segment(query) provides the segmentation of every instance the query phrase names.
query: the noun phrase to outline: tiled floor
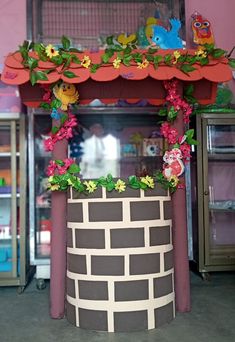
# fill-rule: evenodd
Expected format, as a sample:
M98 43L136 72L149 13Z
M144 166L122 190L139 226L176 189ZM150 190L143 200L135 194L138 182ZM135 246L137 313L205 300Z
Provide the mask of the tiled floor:
M177 313L176 318L169 324L155 330L130 333L106 333L83 330L75 327L68 323L66 319L58 320L51 319L49 315L49 281L45 290L37 290L35 280L30 283L23 294L19 295L16 288L12 287L0 287L0 342L26 342L30 341L37 342L108 342L220 342L235 342L235 272L228 273L213 273L210 282L205 282L198 276L193 273L191 275L192 311L188 313L181 314Z

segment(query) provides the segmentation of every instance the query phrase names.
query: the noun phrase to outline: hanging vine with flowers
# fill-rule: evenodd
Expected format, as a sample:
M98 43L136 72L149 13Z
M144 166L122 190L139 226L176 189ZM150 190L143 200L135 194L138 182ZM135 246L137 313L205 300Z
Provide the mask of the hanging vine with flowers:
M39 81L48 81L48 75L56 71L61 75L71 79L78 76L72 71L71 64L75 65L79 68L89 69L90 73L96 73L101 66L110 66L117 70L122 66L134 66L138 69L145 69L151 66L156 70L161 66L174 67L187 75L195 70L195 63L201 66L208 65L210 61L226 57L226 51L216 48L211 44L200 45L195 52L190 53L186 50L176 50L162 55L156 47L150 47L145 51L137 50L134 41L126 44L115 44L112 37L107 37L107 47L101 57L100 63L93 63L90 57L71 47L70 41L66 36L62 36L62 45L58 50L51 44L45 46L40 43L32 43L26 42L19 48L24 68L29 70L32 86ZM173 125L179 113L183 115L185 127L189 124L192 107L187 101L180 96L177 90L178 80L163 81L167 93L165 105L159 112L159 116L164 117L160 130L169 147L163 157L163 169L158 171L153 177L148 176L142 177L131 176L126 180L119 179L115 181L111 174L96 180L84 181L79 178L80 167L71 159L50 161L47 171L49 190L66 190L69 186L80 192L93 193L99 186L104 187L109 191L115 190L119 192L124 192L127 186L136 189L154 188L156 182L172 192L183 186L180 179L184 172L184 166L190 159L190 145L198 143L193 139L194 131L190 129L186 130L182 136ZM62 81L58 81L50 86L42 85L45 91L41 107L51 112L51 117L58 123L52 129L49 138L45 140L44 145L46 151L53 151L55 144L60 140L73 138L73 129L78 123L76 117L70 111L71 105L77 102L79 96L75 86ZM50 62L51 69L37 70L41 62ZM234 59L228 57L228 61L233 68L235 64ZM58 109L64 110L62 114Z
M163 156L164 164L163 170L158 170L153 177L149 176L141 177L131 176L126 180L119 179L115 181L110 174L105 177L101 177L97 180L83 181L77 175L80 171L79 165L75 164L74 159L56 160L51 160L47 168L48 184L49 189L53 191L58 190L64 191L69 187L75 188L77 192L92 193L99 187L104 187L109 191L115 190L119 192L124 192L127 186L136 189L153 189L156 182L161 184L165 188L173 192L178 188L183 187L179 177L184 173L184 164L190 160L190 145L198 143L193 138L194 130L190 129L186 131L184 135L180 136L173 124L179 112L182 112L185 125L189 123L189 118L192 112L192 106L185 100L181 98L177 91L178 81L176 79L169 81L164 81L164 86L167 92L165 107L159 111L159 115L167 118L161 125L160 132L171 148L165 152ZM62 104L60 100L51 100L52 96L46 87L44 98L47 101L41 106L51 109L51 117L59 121L59 125L53 127L49 137L44 142L44 147L46 151L53 151L55 143L64 139L70 139L73 135L73 128L78 124L75 115L71 114L69 108L67 114L60 114L57 110Z

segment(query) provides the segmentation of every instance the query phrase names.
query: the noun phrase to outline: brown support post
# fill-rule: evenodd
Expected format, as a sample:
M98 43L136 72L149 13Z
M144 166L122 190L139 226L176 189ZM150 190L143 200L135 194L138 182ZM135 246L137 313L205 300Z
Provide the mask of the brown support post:
M52 233L51 231L51 267L50 274L51 272L50 285L50 313L51 317L56 319L60 319L64 317L65 293L66 260L66 230L67 218L66 220L67 212L67 193L55 191L56 192L52 192L51 205ZM68 143L65 139L62 141L58 141L55 145L53 153L53 159L63 159L67 158L67 151Z
M186 198L186 189L178 189L172 196L172 206L173 210L172 214L173 222L173 235L174 257L175 281L176 310L180 312L186 312L191 310L190 289L189 265L188 254L188 240L187 231ZM179 114L173 125L178 131L179 135L183 135L184 131L183 113L179 113ZM182 182L184 182L184 178L181 177ZM179 89L181 94L183 92Z

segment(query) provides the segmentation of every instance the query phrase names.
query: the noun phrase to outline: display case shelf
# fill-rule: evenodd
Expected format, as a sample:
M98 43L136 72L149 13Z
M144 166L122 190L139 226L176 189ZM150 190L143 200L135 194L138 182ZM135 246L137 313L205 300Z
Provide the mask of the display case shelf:
M0 152L0 158L5 157L11 157L12 153L11 155L11 152ZM20 155L20 153L18 152L16 152L16 156L19 157Z
M196 117L197 131L197 140L199 141L196 152L197 162L197 182L192 177L192 193L196 195L192 202L192 207L198 210L193 211L194 235L194 253L199 272L204 273L215 271L222 271L235 270L235 185L235 114L201 114Z
M11 198L12 196L12 194L10 193L0 193L0 198ZM18 198L20 198L20 193L17 193L16 196Z
M0 176L1 180L0 195L0 278L0 286L19 286L20 292L22 292L27 282L33 271L29 264L28 232L27 234L28 225L26 225L27 199L26 181L27 179L27 169L25 125L25 115L0 115Z

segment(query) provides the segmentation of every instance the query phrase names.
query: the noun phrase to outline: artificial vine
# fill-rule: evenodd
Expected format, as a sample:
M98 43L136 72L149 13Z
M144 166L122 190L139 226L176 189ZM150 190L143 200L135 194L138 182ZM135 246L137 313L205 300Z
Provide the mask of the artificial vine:
M130 66L135 66L139 69L144 69L151 65L156 69L162 65L174 67L187 74L197 69L193 65L197 63L203 66L209 64L210 60L226 57L231 67L235 68L235 59L229 57L226 51L216 47L212 44L207 44L198 48L194 53L190 53L186 50L176 50L166 54L164 56L160 53L158 48L149 47L147 50L136 50L139 48L132 41L124 45L119 43L115 37L111 36L106 39L106 48L104 52L101 56L101 63L93 63L89 56L88 56L78 49L71 47L71 43L69 37L63 36L61 40L61 46L57 49L51 44L46 46L41 43L37 43L26 41L18 48L21 54L23 67L30 70L30 79L32 86L39 81L48 81L47 75L60 67L60 73L69 78L77 77L73 71L69 70L71 63L75 63L81 68L89 69L91 73L95 73L100 67L111 65L117 70L121 65ZM43 71L37 70L40 62L51 62L51 68Z
M88 55L72 47L69 39L63 35L61 42L61 46L57 48L50 44L46 46L41 43L30 43L26 41L19 48L22 58L22 63L25 69L29 69L32 86L39 81L47 81L49 73L56 71L71 79L78 76L69 69L72 63L78 64L78 68L85 68L94 74L101 66L111 66L115 69L119 69L123 65L128 67L133 66L139 69L144 69L152 66L156 69L162 65L176 68L186 74L196 70L195 63L203 66L209 64L211 60L216 60L226 57L231 67L235 67L235 59L230 58L226 51L215 47L213 44L206 44L191 53L186 50L174 50L170 53L164 54L154 47L150 47L146 50L138 50L135 40L121 44L114 36L106 38L106 48L101 56L101 63L93 63ZM194 130L190 129L186 130L181 136L173 125L180 111L186 127L189 123L194 101L192 87L189 86L183 99L179 94L177 90L178 81L174 79L170 81L163 81L167 93L165 105L158 114L163 120L160 131L167 142L169 147L163 157L164 162L162 170L157 171L154 177L142 177L130 176L127 181L122 180L114 181L112 175L92 181L82 181L77 175L81 169L70 159L51 161L48 167L47 173L49 177L49 190L65 190L71 186L78 191L88 193L95 191L100 186L104 186L108 191L115 190L120 192L125 191L126 186L139 189L153 188L156 181L171 192L183 186L179 177L184 173L184 164L190 160L190 145L198 144L194 137ZM63 100L55 95L55 87L60 86L61 80L55 84L43 86L45 91L41 107L51 111L51 116L56 122L51 131L49 138L44 141L46 151L52 151L56 142L73 137L73 129L77 124L76 117L70 113L69 106L77 101L78 96L77 91L65 106L67 113L61 113L57 110L63 107ZM37 70L41 62L49 62L51 67L42 71Z

